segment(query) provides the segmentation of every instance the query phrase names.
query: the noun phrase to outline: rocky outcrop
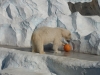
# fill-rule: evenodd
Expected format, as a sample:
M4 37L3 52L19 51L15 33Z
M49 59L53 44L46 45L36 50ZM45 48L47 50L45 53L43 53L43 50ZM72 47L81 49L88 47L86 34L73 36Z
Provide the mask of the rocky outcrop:
M96 75L100 74L100 62L98 61L93 61L78 59L65 56L66 57L61 56L49 55L46 54L42 55L34 53L19 51L12 49L0 48L0 75Z
M69 7L72 13L76 12L80 12L81 15L89 16L94 15L99 15L100 17L100 7L98 1L99 0L92 0L92 2L85 2L83 3L79 2L74 4L70 2L68 2Z

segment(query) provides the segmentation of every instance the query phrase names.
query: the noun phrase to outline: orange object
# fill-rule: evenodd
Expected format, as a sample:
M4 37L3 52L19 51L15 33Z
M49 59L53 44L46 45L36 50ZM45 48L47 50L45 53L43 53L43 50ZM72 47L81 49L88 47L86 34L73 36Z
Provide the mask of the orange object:
M65 44L64 46L64 50L67 52L71 51L71 49L72 49L70 44Z

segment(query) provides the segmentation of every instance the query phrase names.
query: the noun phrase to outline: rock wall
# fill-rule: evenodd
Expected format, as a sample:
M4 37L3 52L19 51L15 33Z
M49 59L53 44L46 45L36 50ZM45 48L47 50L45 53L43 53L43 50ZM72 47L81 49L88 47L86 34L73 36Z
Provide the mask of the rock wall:
M74 4L70 2L68 2L69 7L72 13L77 12L77 11L80 12L81 15L89 16L94 15L99 15L100 17L100 11L99 2L98 4L99 0L93 0L90 2L85 2L83 3L79 2Z
M82 16L87 14L88 15L85 9L84 10L79 8L78 8L77 2L83 2L78 4L84 8L84 6L88 7L89 9L88 4L89 4L93 10L89 11L91 15L95 15L99 15L99 6L95 4L98 2L90 0L0 0L0 45L8 45L22 47L30 47L31 45L30 41L33 30L41 26L46 26L44 25L51 27L61 27L66 28L71 31L72 35L73 42L72 43L73 47L73 51L88 53L96 54L100 55L100 32L99 34L100 28L100 17L98 16ZM78 12L76 12L76 11L76 7L78 11L79 9L80 11ZM98 12L95 14L94 13L92 11ZM72 6L76 6L73 10L73 7ZM81 10L82 14L78 13L80 12ZM72 4L70 3L75 3L77 4ZM85 12L82 12L83 10ZM83 3L86 2L88 3Z

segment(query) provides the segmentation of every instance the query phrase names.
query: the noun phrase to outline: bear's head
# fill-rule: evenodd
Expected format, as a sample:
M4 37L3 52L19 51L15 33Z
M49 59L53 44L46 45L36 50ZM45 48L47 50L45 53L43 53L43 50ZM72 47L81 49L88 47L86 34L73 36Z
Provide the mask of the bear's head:
M65 29L61 29L61 33L63 38L68 42L72 41L71 40L71 32L69 30Z

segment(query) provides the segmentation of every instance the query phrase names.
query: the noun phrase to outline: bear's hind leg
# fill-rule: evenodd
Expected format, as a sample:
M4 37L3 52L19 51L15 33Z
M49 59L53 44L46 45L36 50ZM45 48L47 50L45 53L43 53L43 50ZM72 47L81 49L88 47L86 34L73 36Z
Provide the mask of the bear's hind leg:
M36 46L39 53L41 54L45 54L44 50L43 46L44 47L42 42L40 40L38 43L37 41L37 46Z
M35 44L32 44L32 51L33 53L37 52L36 49L37 51Z

